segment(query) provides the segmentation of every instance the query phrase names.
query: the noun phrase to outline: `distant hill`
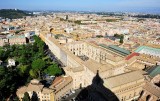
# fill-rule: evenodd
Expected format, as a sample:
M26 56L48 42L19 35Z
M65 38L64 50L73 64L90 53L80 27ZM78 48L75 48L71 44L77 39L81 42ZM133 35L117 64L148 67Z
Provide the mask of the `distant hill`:
M136 15L132 17L143 18L151 18L160 19L160 15L147 14L143 15Z
M13 19L22 18L25 16L30 16L33 15L28 13L30 12L26 11L18 10L12 9L1 9L0 12L0 17Z

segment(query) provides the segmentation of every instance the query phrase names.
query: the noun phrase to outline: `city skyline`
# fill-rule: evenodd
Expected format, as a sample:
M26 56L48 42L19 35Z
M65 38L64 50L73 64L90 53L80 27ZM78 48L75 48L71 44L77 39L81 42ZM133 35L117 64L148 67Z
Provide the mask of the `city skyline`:
M69 1L63 0L56 1L48 0L36 0L32 1L30 0L24 1L18 0L14 0L14 2L10 0L2 0L0 4L0 9L13 9L15 8L25 10L64 10L81 11L98 11L115 12L134 12L151 13L156 13L160 14L160 1L158 0L141 0L139 1L135 0L129 1L131 0L120 0L122 1L114 0L110 1L100 0L102 1L94 0L81 0L77 1L73 0L67 0Z
M139 0L141 1L117 0L108 1L100 0L81 0L77 1L69 0L58 0L60 1L42 0L11 0L1 0L0 7L0 100L7 101L160 101L160 13L159 9L160 1L156 0Z

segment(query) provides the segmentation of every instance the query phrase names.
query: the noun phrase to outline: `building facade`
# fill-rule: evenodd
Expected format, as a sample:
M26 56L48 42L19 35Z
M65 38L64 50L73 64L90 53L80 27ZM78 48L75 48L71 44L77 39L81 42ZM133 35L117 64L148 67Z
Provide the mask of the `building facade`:
M129 101L138 99L140 94L142 90L142 88L145 84L145 81L144 76L143 76L141 71L132 71L134 72L130 72L126 73L111 77L104 79L104 83L105 83L104 85L105 87L110 89L113 93L114 92L117 97L118 97L120 101Z
M55 101L60 101L62 97L71 92L73 87L73 81L71 76L64 76L62 77L61 75L60 77L56 77L55 79L49 88L54 90L55 97Z
M22 101L22 99L24 95L25 92L29 92L28 93L31 99L34 93L35 94L36 94L39 100L40 101L54 101L54 94L52 89L47 88L43 87L45 86L41 84L38 80L35 79L31 80L31 82L26 86L20 87L22 88L17 89L17 92L16 93L20 101Z

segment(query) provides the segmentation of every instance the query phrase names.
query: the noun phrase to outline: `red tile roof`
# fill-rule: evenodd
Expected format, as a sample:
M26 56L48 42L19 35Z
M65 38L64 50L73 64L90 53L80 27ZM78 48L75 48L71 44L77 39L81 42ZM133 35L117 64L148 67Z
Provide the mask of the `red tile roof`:
M55 86L56 85L63 81L64 78L60 76L58 77L56 77L52 84Z
M126 60L128 60L135 56L139 56L139 53L135 53L135 52L131 54L126 57Z

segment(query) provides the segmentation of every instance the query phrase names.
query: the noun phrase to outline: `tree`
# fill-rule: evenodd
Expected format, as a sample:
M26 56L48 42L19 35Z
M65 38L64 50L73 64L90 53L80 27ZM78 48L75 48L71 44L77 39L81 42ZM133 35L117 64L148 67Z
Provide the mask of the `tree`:
M45 61L42 60L42 59L38 59L32 62L32 69L36 72L38 72L39 76L40 79L40 74L43 69L45 66Z
M119 35L120 34L114 34L114 37L120 39L119 43L123 44L121 43L123 43L124 35L123 34Z
M34 44L35 47L37 48L38 48L38 52L40 56L44 56L44 48L45 44L39 37L35 36L33 36L35 41ZM37 50L35 48L33 49Z
M0 49L0 60L4 61L4 60L8 58L7 55L10 54L9 51L5 51L4 49Z
M54 39L58 39L59 38L58 35L53 36L56 38Z
M0 66L0 77L3 77L6 72L6 69L2 66Z
M20 101L18 97L16 96L14 99L14 101Z
M3 9L1 10L0 11L0 16L6 18L12 19L23 18L23 16L29 16L27 15L32 16L32 14L25 13L27 12L25 11L20 10L8 9Z
M14 92L16 87L17 87L16 83L18 79L16 79L17 75L15 72L11 71L10 71L7 69L3 67L0 67L0 99L9 97L11 93L13 93Z
M33 78L38 78L37 72L35 72L32 68L29 72L30 76Z
M2 49L0 49L0 59L2 59L4 54L4 50Z
M30 97L27 91L26 93L25 91L24 96L22 99L22 101L30 101Z
M37 44L38 47L41 48L39 47L44 47L45 43L38 37L37 36L33 36L33 37L35 41L34 45L35 44Z
M58 64L54 63L54 64L50 66L46 69L43 71L47 74L52 75L58 75L62 73L62 71L58 66Z
M96 35L97 38L102 38L104 36L100 35Z
M2 92L5 86L6 80L4 76L5 76L6 71L4 67L0 66L0 92L1 94L1 90Z
M23 65L27 64L26 63L26 57L24 56L20 56L22 57L18 58L18 62Z
M82 20L77 20L73 22L77 24L79 25L82 24L81 21Z
M7 80L3 78L3 79L0 80L0 91L3 91L5 86L6 86L6 84Z
M28 74L30 68L26 65L20 65L18 68L20 75L24 76L22 75L27 74Z
M123 42L123 38L121 37L119 42L122 44Z

